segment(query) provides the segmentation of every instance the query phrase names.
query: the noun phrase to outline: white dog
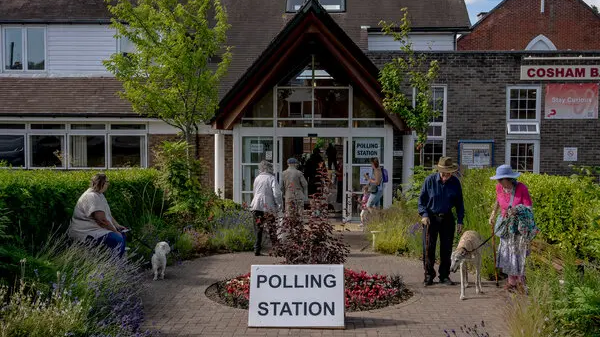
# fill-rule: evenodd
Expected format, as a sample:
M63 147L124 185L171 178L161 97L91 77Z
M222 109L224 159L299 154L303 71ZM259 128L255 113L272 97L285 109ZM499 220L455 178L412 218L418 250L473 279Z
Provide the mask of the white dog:
M170 247L167 242L163 241L156 244L154 253L151 260L154 276L153 280L157 280L160 272L160 279L164 279L164 276L167 263L166 256L170 251Z
M476 277L475 282L476 294L483 293L481 283L481 272L480 274L482 256L481 258L480 247L482 243L481 236L475 231L470 230L465 232L462 236L455 251L451 254L451 266L450 268L451 272L456 272L460 266L461 284L460 300L465 300L465 289L468 285L468 272L465 263L466 261L472 262L475 268L475 273Z

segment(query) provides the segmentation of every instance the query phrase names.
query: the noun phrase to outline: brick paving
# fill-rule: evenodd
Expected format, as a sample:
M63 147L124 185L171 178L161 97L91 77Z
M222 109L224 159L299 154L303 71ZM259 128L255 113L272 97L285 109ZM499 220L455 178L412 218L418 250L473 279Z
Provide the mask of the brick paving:
M363 269L372 273L397 274L402 275L408 287L414 292L414 296L406 302L395 306L364 312L346 313L346 326L344 330L257 328L247 328L247 310L232 308L214 302L205 296L205 290L215 282L249 272L251 264L278 264L278 259L266 256L257 257L250 253L215 255L184 262L180 265L167 267L165 280L152 282L150 272L147 278L147 290L143 297L146 316L146 328L160 331L163 336L359 336L446 336L444 330L460 330L460 326L480 326L484 320L486 330L492 336L507 336L503 323L503 314L507 301L507 296L501 289L495 287L494 282L483 282L484 293L476 296L473 284L465 291L468 299L463 301L459 299L460 285L452 286L436 285L425 288L422 284L423 273L421 261L400 257L374 253L364 248L368 245L362 233L346 232L345 238L351 245L351 253L345 266L355 270ZM450 275L454 281L459 281L459 275Z

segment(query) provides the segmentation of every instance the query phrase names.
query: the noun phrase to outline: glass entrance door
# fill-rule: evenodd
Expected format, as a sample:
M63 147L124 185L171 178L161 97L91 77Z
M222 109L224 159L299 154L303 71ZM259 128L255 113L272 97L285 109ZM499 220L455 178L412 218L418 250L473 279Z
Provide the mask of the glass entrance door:
M259 172L258 165L263 159L273 163L275 154L273 137L259 137L253 136L251 137L242 137L242 202L248 205L251 203L253 196L253 187L254 181Z

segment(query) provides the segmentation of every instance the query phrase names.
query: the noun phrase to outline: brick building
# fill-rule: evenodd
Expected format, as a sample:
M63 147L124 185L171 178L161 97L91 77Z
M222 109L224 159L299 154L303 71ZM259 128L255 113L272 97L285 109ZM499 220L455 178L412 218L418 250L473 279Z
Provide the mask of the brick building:
M252 185L260 160L272 161L279 177L288 157L304 158L318 142L334 144L342 168L344 202L331 202L349 218L357 216L355 195L360 194L371 156L377 156L389 172L393 188L384 189L384 204L389 205L397 186L408 181L415 163L414 136L399 117L384 112L377 72L386 63L399 56L398 44L376 27L380 19L399 21L401 7L408 7L414 28L409 37L415 49L440 62L440 75L433 88L436 109L441 115L432 121L425 153L425 166L432 167L441 155L450 155L468 167L485 167L508 163L520 171L569 174L569 164L599 165L598 79L600 72L600 51L522 51L536 36L523 40L518 51L456 51L456 36L468 32L468 14L463 0L438 0L425 6L421 0L363 2L359 0L288 0L283 3L250 0L226 2L232 28L227 41L236 48L229 75L222 83L220 109L211 125L202 126L197 145L207 165L206 183L238 202L248 202L252 197ZM103 67L101 61L115 52L132 52L125 41L115 41L102 0L88 0L85 11L60 11L55 8L82 5L76 0L59 0L51 6L44 0L0 2L0 44L3 54L0 81L0 159L25 168L50 167L62 169L103 168L152 165L152 149L162 140L175 137L175 131L160 121L136 116L128 104L114 96L121 86ZM507 0L479 24L492 23L493 14L518 0ZM545 12L556 13L555 0L545 0ZM597 18L582 2L581 12ZM53 155L55 150L66 154L66 161ZM561 49L560 38L552 36L551 42ZM530 49L540 49L539 40ZM88 7L98 5L96 12Z
M600 16L582 0L504 0L488 13L481 13L479 21L472 28L471 32L460 37L457 42L458 50L496 50L500 51L521 50L600 50Z

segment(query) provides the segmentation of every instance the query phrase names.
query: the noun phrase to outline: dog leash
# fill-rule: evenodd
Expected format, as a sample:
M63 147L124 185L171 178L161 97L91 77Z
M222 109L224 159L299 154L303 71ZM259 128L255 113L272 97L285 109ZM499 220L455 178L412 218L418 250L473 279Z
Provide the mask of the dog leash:
M492 235L477 247L475 249L468 251L470 250L466 250L467 253L469 254L477 250L487 243L494 235L493 233Z

